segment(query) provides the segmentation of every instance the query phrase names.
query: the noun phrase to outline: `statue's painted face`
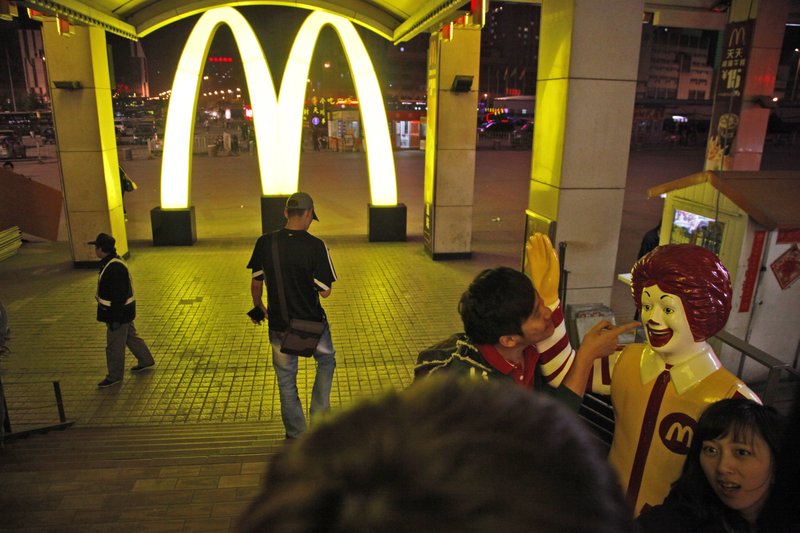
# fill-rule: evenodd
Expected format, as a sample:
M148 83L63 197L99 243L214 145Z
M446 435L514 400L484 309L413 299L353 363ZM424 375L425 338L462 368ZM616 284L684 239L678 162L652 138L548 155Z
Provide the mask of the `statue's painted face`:
M676 295L664 292L656 285L651 285L643 289L641 299L642 305L641 314L647 335L648 342L653 350L666 357L673 356L681 357L694 354L697 350L697 343L694 339L681 299Z

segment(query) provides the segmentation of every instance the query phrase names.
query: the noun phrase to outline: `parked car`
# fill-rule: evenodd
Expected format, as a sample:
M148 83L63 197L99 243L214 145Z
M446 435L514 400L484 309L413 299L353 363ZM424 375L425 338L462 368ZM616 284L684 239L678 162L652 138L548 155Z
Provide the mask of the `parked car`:
M149 139L153 138L156 133L156 128L154 124L150 123L139 123L134 126L133 131L133 142L136 144L146 144Z
M56 138L55 131L53 127L47 127L42 129L41 134L42 142L45 144L56 144Z
M20 139L14 134L12 130L2 130L0 133L0 159L21 159L26 157L26 150Z
M510 119L504 118L503 119L495 120L486 123L479 128L480 133L492 134L493 133L508 133L514 131L514 123Z
M114 119L115 130L117 137L122 137L132 135L134 126L130 120L126 118L121 118L119 117Z
M524 148L531 148L533 141L533 122L526 121L526 122L512 132L512 145Z

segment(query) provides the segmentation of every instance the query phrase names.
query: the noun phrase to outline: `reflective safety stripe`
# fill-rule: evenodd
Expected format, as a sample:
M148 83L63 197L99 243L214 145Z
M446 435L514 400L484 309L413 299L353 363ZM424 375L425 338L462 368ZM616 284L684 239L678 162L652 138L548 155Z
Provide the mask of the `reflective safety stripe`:
M103 305L107 306L111 306L112 302L108 300L103 299L98 296L96 296L96 298L97 302ZM134 302L135 298L132 296L126 300L124 305L128 305Z
M128 274L130 291L131 291L131 296L125 301L124 305L129 305L135 301L135 298L133 294L133 287L132 280L130 275L130 271L127 266L125 262L118 258L112 258L103 268L98 275L98 291L95 296L98 303L107 306L111 307L111 301L109 300L101 299L99 296L99 282L102 276L109 265L115 262L122 264L125 268Z

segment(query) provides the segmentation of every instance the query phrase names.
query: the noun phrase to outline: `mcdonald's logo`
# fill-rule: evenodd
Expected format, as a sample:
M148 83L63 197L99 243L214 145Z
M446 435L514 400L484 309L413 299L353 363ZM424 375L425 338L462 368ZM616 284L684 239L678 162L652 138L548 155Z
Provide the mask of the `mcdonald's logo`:
M728 48L731 48L746 45L747 29L745 26L737 26L731 28L731 32L728 41Z
M300 28L291 50L282 79L279 96L275 96L274 85L262 49L252 28L243 16L231 7L210 9L201 16L188 38L177 67L167 114L161 176L161 208L166 209L188 208L190 203L190 181L195 112L200 86L200 78L211 41L217 29L224 23L230 27L240 53L251 103L263 195L288 195L298 190L303 108L311 57L319 34L324 26L329 25L337 32L349 62L360 107L367 150L367 161L372 204L378 206L397 205L397 188L392 148L383 100L371 60L352 23L343 17L317 11L311 13Z
M665 447L672 452L680 455L684 455L688 454L694 435L697 422L687 414L678 412L673 412L664 417L659 426L659 435Z

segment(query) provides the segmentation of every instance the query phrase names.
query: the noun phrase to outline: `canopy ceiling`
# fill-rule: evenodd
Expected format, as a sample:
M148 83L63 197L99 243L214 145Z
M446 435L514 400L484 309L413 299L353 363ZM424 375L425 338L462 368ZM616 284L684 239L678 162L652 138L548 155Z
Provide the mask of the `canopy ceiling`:
M58 15L75 24L89 24L103 27L108 31L134 40L175 21L220 6L273 5L293 6L307 9L328 11L345 17L396 43L405 41L420 33L434 31L443 24L454 20L470 9L470 0L288 0L266 1L176 0L17 0L18 4L52 15ZM658 2L645 2L645 12L651 14L655 25L718 29L723 28L728 15L724 12L727 0L663 0ZM790 19L798 18L800 0L791 0ZM522 3L541 3L541 0L522 0Z

